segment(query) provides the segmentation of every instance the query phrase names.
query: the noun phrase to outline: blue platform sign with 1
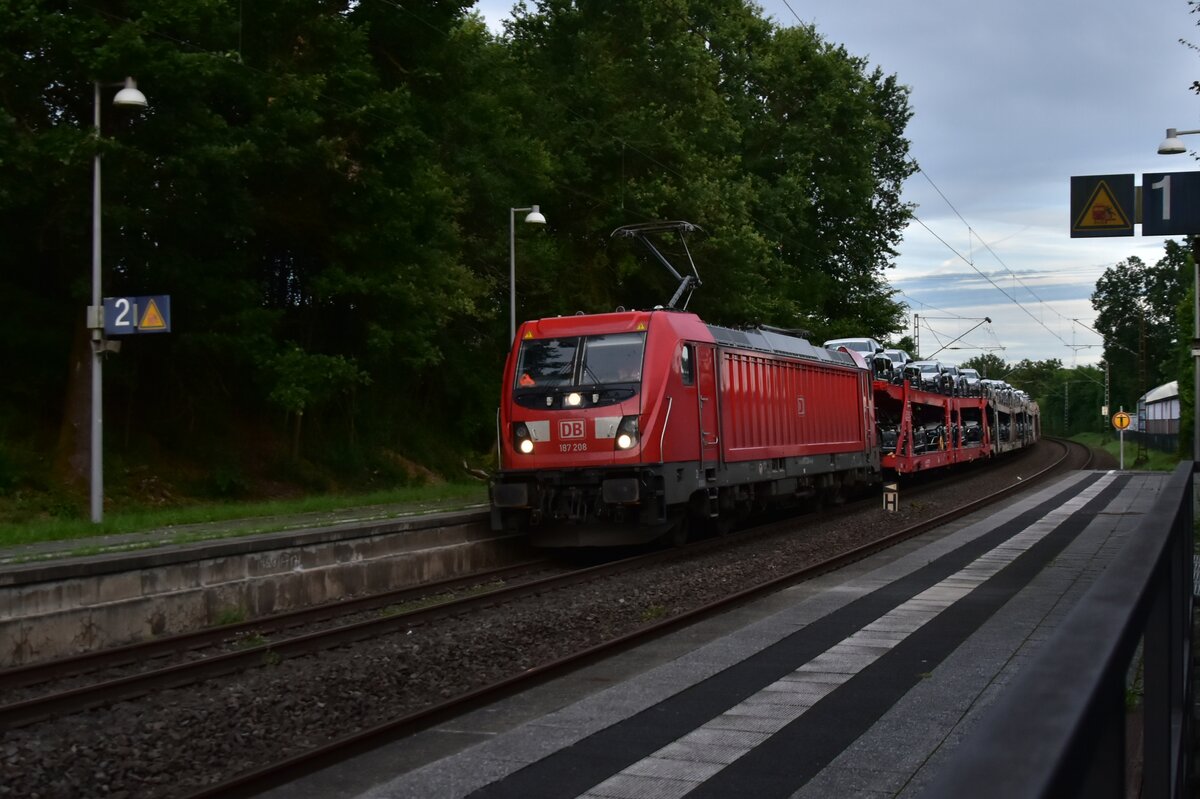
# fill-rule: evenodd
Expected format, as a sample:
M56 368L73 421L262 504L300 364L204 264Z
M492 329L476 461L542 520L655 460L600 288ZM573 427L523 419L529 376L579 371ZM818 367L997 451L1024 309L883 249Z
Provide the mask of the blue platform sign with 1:
M109 335L123 335L170 332L170 295L152 295L135 297L107 297L103 299L104 327L105 333Z
M1142 235L1183 235L1200 233L1200 171L1166 173L1144 173L1142 186L1143 200Z

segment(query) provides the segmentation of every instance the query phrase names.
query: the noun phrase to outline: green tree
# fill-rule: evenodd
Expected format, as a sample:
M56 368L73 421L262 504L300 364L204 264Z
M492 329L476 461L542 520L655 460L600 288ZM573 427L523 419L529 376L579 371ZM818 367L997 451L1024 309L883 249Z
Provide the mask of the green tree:
M1195 427L1195 359L1190 349L1195 335L1195 306L1196 300L1194 281L1187 285L1186 293L1177 306L1175 317L1180 345L1176 349L1175 368L1174 373L1178 382L1181 416L1179 439L1179 453L1185 457L1200 457L1192 453Z
M772 288L782 291L796 322L825 338L835 335L871 335L883 339L903 328L904 307L895 301L883 278L912 210L900 200L902 182L915 171L903 133L909 119L908 90L892 76L868 69L867 62L824 40L811 26L777 29L762 56L755 61L747 82L759 103L747 127L743 160L759 186L753 213L783 263L780 283Z
M966 360L959 365L963 367L976 369L982 378L999 379L1009 372L1010 368L1004 359L991 353L985 353Z
M1179 332L1175 322L1176 309L1190 281L1190 259L1188 251L1176 241L1167 241L1165 256L1153 265L1148 265L1135 256L1107 269L1098 281L1091 299L1097 314L1095 326L1105 340L1104 359L1110 365L1111 383L1111 401L1114 407L1136 408L1137 399L1149 389L1171 379L1175 373L1177 349L1180 345Z
M1045 430L1054 434L1068 436L1084 432L1103 432L1106 422L1100 411L1104 402L1104 374L1099 368L1087 366L1081 366L1070 369L1059 369L1052 383L1042 385L1042 394L1038 395Z
M1104 375L1102 370L1091 366L1065 368L1058 358L1039 361L1024 359L1007 370L1003 378L1015 387L1026 392L1039 404L1044 432L1055 435L1068 436L1087 431L1094 432L1103 431L1104 420L1101 413L1104 397ZM996 356L981 356L973 362L995 366L991 361L985 360Z
M759 9L734 0L688 0L666 4L645 0L543 0L511 26L515 54L545 102L538 116L541 133L560 150L557 194L544 207L555 210L556 259L533 261L523 282L532 314L608 309L616 305L643 307L664 303L676 286L636 250L603 246L603 235L621 224L667 218L698 222L710 235L689 242L705 282L692 307L712 321L736 324L758 321L809 329L819 341L836 333L884 336L901 329L902 310L882 278L910 210L899 201L900 184L913 169L902 134L909 115L905 89L805 28L780 29L759 16ZM569 264L574 307L562 308L563 263Z
M462 203L423 124L420 99L404 85L385 85L376 69L366 25L350 13L357 4L288 2L240 7L226 0L110 4L103 14L88 5L53 11L31 0L4 5L0 27L8 73L23 75L1 98L0 137L5 143L0 180L6 187L28 182L30 191L2 193L9 255L38 268L0 270L0 287L23 310L4 319L2 333L14 333L40 314L39 328L48 332L19 361L45 365L28 375L28 397L12 396L5 405L18 413L61 411L68 459L78 465L81 396L87 396L87 359L81 311L88 293L90 164L98 146L104 154L104 283L106 294L169 293L175 298L171 336L130 340L106 371L108 444L153 442L182 454L219 440L271 410L273 397L291 395L282 370L271 367L298 349L319 363L331 359L402 396L422 396L419 377L446 358L447 329L480 314L487 291L464 262L458 218ZM136 122L103 105L104 137L91 136L92 80L138 75L152 108ZM351 405L323 403L309 409L308 430L322 430L321 415L339 415L346 430ZM67 344L73 329L78 368L66 368ZM488 41L476 35L459 49L483 48Z
M1034 361L1030 359L1022 359L1009 370L1007 374L997 378L1005 380L1015 387L1025 391L1032 397L1037 398L1045 396L1060 382L1060 372L1064 369L1060 359L1049 359L1042 361Z
M897 349L905 352L914 357L916 349L915 342L910 335L905 335L886 345L889 349Z
M248 4L224 0L121 0L95 5L12 0L0 5L0 227L6 243L0 279L7 312L0 316L5 365L21 376L0 401L0 436L40 454L60 440L63 468L85 468L89 350L82 309L90 300L91 159L103 154L103 281L106 295L171 294L172 334L130 338L105 366L105 447L128 462L161 458L203 463L243 448L259 462L274 451L329 460L338 449L400 450L426 461L491 442L498 375L508 342L508 208L540 203L551 221L546 231L520 230L517 284L521 317L661 304L675 283L640 251L608 240L609 230L633 222L681 217L708 231L688 241L706 283L691 306L711 321L809 327L818 339L840 333L886 337L901 329L901 313L884 278L910 210L899 201L901 181L913 170L903 132L909 116L907 89L807 28L780 29L743 0L543 0L523 9L502 37L493 36L464 0L403 5L345 0ZM136 76L151 105L138 119L111 109L105 87L102 137L92 135L93 81L118 80ZM687 256L674 241L668 254L682 264Z
M760 314L765 298L756 269L770 258L767 248L748 222L745 210L753 189L736 161L740 127L722 83L721 60L712 46L737 50L748 36L765 37L768 26L740 3L658 3L645 0L543 2L513 23L511 45L534 96L542 99L536 111L539 133L556 149L555 186L542 205L551 218L553 241L523 257L518 284L525 318L554 313L609 310L615 306L644 307L665 303L675 289L666 273L646 260L641 251L607 239L608 232L623 224L664 219L684 219L701 225L710 235L690 241L703 265L704 288L693 307L713 315L714 308L737 305L744 320ZM750 31L733 37L717 29L743 25ZM676 243L669 243L671 257L683 256ZM720 6L729 14L704 13Z

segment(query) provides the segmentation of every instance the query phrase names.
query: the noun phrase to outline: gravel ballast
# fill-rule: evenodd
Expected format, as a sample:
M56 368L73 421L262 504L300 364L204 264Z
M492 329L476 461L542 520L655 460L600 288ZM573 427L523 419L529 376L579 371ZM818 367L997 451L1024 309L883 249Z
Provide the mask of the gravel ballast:
M243 673L5 732L0 739L0 797L58 798L97 797L176 797L237 774L439 702L581 650L866 543L902 527L931 518L1037 471L1059 454L1056 446L1043 444L905 500L896 514L873 507L825 519L812 515L796 518L792 533L730 539L730 546L659 566L634 571L353 645L263 666Z

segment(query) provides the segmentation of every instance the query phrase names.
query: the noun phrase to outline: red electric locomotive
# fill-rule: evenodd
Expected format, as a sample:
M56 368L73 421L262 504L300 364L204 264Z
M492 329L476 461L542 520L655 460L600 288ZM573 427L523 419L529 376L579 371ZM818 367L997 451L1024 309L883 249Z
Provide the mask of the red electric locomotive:
M793 499L840 494L848 487L880 482L880 467L871 394L871 373L849 353L825 350L788 331L764 327L741 331L709 325L675 305L701 283L693 263L690 275L681 276L648 237L654 233L677 232L686 250L685 234L699 229L683 221L621 227L613 235L638 238L681 284L666 308L541 319L521 325L505 368L498 433L501 467L490 483L493 529L525 529L534 545L558 547L643 543L665 535L680 543L697 520L724 528L756 507Z
M871 398L871 374L844 352L833 352L776 329L735 330L706 325L694 314L668 309L548 318L523 324L506 365L498 432L501 469L490 482L493 528L527 530L533 543L542 546L595 546L645 542L667 534L679 541L697 519L727 524L752 508L776 500L836 493L851 484L878 483L880 471Z

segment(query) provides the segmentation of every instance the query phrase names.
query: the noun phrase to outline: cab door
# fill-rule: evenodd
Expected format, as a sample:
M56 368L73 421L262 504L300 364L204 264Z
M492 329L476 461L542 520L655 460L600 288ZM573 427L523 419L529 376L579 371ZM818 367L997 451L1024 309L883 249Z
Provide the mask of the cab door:
M719 466L720 454L719 406L717 372L717 350L715 346L706 344L695 344L696 364L699 441L702 467L706 470L715 469Z

